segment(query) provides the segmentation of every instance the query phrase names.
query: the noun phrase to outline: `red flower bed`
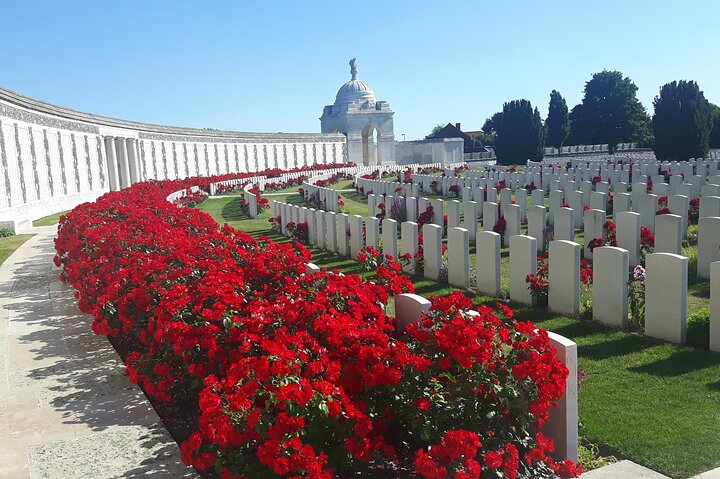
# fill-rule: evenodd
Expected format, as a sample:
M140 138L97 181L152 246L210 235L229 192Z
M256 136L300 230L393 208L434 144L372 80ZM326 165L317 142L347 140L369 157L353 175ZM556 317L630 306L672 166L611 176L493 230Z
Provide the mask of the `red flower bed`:
M93 329L97 334L120 335L134 348L126 360L126 375L158 401L195 401L199 411L198 427L180 447L184 462L222 478L308 477L329 479L337 471L362 469L363 464L413 457L416 471L423 477L476 478L485 471L500 471L507 477L575 477L580 471L573 463L556 464L546 456L554 446L540 431L551 404L563 394L568 370L557 361L546 333L528 322L517 322L508 308L500 304L498 313L483 305L475 316L466 313L472 302L459 292L444 298L432 298L431 312L400 336L384 310L389 295L413 290L408 278L398 275L399 266L391 262L366 281L356 275L341 275L330 272L303 274L311 253L298 243L282 245L216 224L209 215L190 208L179 208L164 201L168 193L186 186L185 182L142 183L79 207L61 219L55 263L63 267L62 277L76 287L80 309L93 315Z

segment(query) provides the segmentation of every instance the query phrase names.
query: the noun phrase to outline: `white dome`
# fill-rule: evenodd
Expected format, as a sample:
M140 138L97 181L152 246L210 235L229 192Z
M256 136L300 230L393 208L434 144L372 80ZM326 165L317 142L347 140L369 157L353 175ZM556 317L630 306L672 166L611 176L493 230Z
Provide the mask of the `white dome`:
M341 86L336 96L335 104L337 105L355 102L361 103L367 101L375 102L376 100L374 92L368 84L360 80L352 79Z

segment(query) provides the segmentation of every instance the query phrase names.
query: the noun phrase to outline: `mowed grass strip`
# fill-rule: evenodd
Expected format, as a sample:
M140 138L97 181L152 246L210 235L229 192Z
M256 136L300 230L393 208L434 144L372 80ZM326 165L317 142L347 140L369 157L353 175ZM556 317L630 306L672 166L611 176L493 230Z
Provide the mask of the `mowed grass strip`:
M685 478L720 466L720 354L664 343L645 337L607 328L595 323L557 315L547 311L510 303L519 321L529 320L541 327L570 338L578 344L579 366L584 377L579 393L580 433L591 441L600 444L609 452L624 457L675 478ZM266 235L277 241L289 240L269 230L269 212L264 212L259 219L251 219L241 213L236 199L224 198L204 201L198 208L209 213L221 224L225 223L254 235ZM356 261L310 247L314 263L324 268L336 268L348 273L364 273ZM418 295L428 296L449 294L455 288L420 277L412 277ZM494 304L498 299L477 295L472 298L476 304ZM298 195L288 195L288 202L302 202ZM360 199L350 198L359 207ZM706 294L705 288L698 284L702 294Z
M2 265L9 256L18 248L25 242L33 236L33 234L21 234L7 237L0 237L0 265Z

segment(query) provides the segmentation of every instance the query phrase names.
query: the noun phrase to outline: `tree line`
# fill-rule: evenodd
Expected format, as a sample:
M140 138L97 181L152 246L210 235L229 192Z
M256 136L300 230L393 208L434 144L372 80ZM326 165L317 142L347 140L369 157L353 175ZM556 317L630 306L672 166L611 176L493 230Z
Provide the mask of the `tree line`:
M499 164L519 164L528 160L537 161L543 158L545 146L559 148L565 145L608 144L611 154L618 143L636 142L655 151L656 156L660 161L681 160L706 156L710 148L720 148L720 107L709 102L695 81L674 81L663 85L653 102L655 114L651 117L637 98L637 86L620 72L606 70L594 74L585 85L582 102L569 111L565 100L558 91L551 91L547 118L543 122L537 108L533 108L529 100L521 99L504 103L502 111L496 113L486 120L482 128L482 142L494 145Z

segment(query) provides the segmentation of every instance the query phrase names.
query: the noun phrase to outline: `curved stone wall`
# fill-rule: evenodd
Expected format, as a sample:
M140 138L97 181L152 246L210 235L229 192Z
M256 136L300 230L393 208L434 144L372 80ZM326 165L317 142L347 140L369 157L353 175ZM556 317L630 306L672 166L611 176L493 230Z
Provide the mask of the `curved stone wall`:
M33 219L72 208L85 201L92 201L105 192L124 188L134 183L151 179L174 179L192 176L207 176L232 173L261 171L270 168L288 169L316 164L347 162L346 137L341 134L299 133L253 133L173 127L120 120L76 111L52 105L0 88L0 227L9 227L17 232L30 227Z

